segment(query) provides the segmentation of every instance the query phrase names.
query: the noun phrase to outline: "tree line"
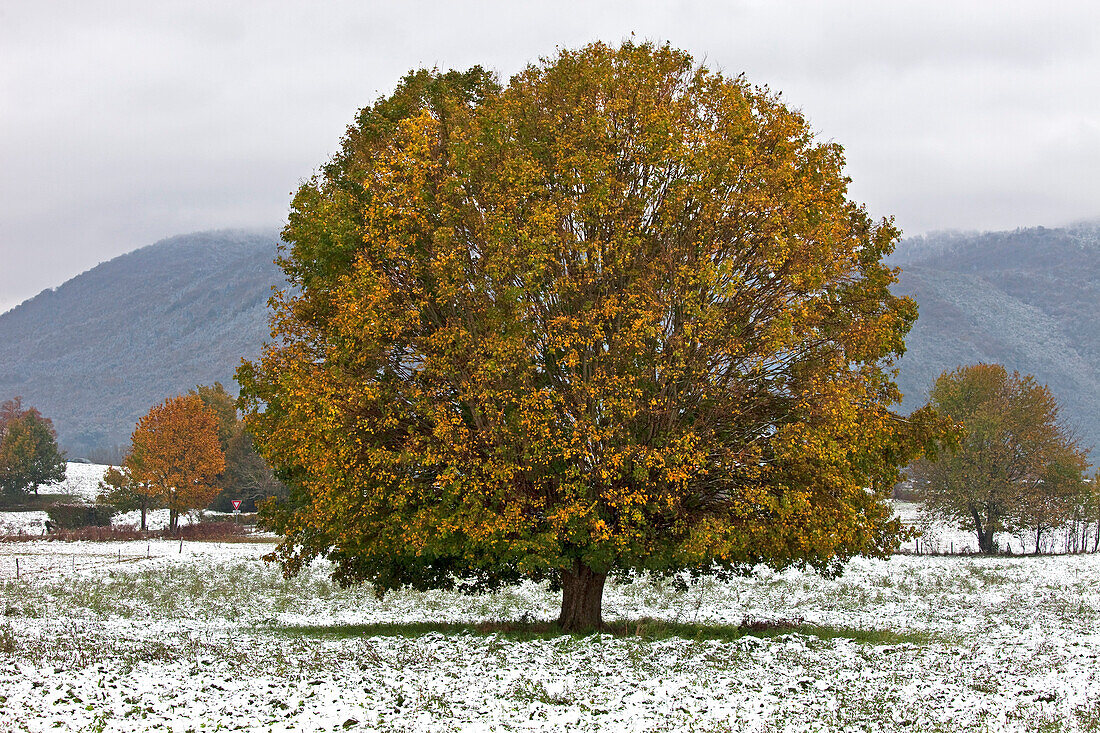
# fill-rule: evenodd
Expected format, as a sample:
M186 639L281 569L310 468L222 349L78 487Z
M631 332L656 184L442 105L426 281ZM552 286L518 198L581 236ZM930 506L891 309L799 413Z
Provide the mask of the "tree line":
M240 500L243 511L255 511L257 502L266 497L285 495L285 489L256 451L240 417L234 400L221 383L198 386L184 395L168 398L154 407L138 421L121 461L104 472L96 503L121 511L140 511L140 530L146 530L148 511L159 508L169 509L169 529L177 529L180 515L190 510L210 508L228 512L233 500ZM8 499L37 492L39 486L65 479L65 457L59 448L51 421L32 407L24 408L20 397L0 403L0 492Z
M146 530L148 510L162 507L169 509L169 530L176 530L181 514L190 510L210 508L228 512L234 500L239 500L243 511L255 511L257 502L265 498L285 496L285 489L255 449L236 408L235 400L219 381L212 385L200 385L186 394L169 398L154 407L139 420L132 434L130 448L121 465L108 470L103 479L99 501L123 511L140 511L140 530Z

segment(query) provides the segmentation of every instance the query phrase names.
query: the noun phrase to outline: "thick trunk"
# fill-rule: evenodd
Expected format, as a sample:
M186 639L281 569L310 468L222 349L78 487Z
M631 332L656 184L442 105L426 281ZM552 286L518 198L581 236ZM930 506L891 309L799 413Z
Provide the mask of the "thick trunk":
M146 526L147 504L144 498L141 503L141 521L140 530L145 533L146 530Z
M178 523L178 514L176 510L170 508L170 524L169 529L173 532L177 529Z
M1042 527L1036 527L1035 542L1035 555L1039 555L1041 552L1041 543Z
M602 628L602 595L607 573L599 573L576 560L572 569L561 571L562 605L558 623L562 630L572 632Z
M994 534L992 530L992 522L986 522L983 531L983 524L981 516L976 508L971 507L971 515L974 522L974 526L979 542L979 551L983 554L993 554L993 544Z

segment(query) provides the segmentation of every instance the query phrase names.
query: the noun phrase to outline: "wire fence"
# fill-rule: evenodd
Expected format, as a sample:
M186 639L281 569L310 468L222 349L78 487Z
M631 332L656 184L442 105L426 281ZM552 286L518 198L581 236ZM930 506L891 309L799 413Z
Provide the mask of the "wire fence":
M0 552L0 580L5 581L57 577L85 571L130 565L182 554L184 542L180 541L178 546L174 543L146 543L143 552L137 553L128 548L119 547L112 552Z

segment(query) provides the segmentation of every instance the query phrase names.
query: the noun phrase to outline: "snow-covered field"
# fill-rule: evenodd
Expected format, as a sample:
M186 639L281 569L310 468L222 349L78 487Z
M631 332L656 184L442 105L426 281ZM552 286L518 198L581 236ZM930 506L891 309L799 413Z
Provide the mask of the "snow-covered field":
M978 541L974 531L932 520L922 513L920 503L894 501L894 511L904 524L918 530L920 536L902 543L900 550L906 552L941 553L978 553ZM1029 530L1018 534L1000 533L995 536L997 546L1014 554L1026 554L1035 552L1035 538ZM1066 529L1047 530L1041 537L1042 551L1046 554L1054 554L1065 551ZM1096 529L1090 527L1090 536Z
M48 518L46 511L25 511L23 512L0 512L0 535L45 535L45 523ZM166 508L147 511L146 528L152 531L166 529L169 525L169 512ZM115 515L112 519L112 525L116 527L128 527L136 530L140 525L140 512L134 511ZM198 514L180 514L179 521L181 526L197 522ZM223 517L232 515L214 512L203 512L202 515Z
M100 491L100 482L104 474L110 467L106 465L66 462L66 478L59 482L39 485L38 494L45 496L70 497L73 501L94 502ZM0 535L36 535L45 534L45 522L48 518L46 511L27 511L23 512L0 512ZM148 511L146 525L149 530L159 530L167 528L169 523L169 513L167 509ZM140 512L134 511L116 515L112 519L112 526L137 528L140 524ZM182 514L179 519L183 526L196 520L197 516Z
M88 501L94 501L99 492L99 484L104 474L110 466L98 464L92 464L73 462L66 462L66 478L60 482L40 485L38 489L38 494L59 494L70 495Z
M0 731L95 730L626 730L631 731L990 730L1100 731L1100 556L993 558L897 556L885 561L858 560L836 581L801 572L760 572L729 583L707 582L682 592L657 579L609 585L605 597L606 620L653 618L717 627L749 620L804 620L804 632L757 638L514 637L468 631L413 633L416 622L474 623L555 616L558 596L532 583L483 597L401 591L378 601L369 588L340 589L331 583L322 563L289 580L259 559L272 545L160 542L121 543L0 542ZM15 581L12 571L17 553L23 568L42 568ZM404 635L364 624L406 624Z
M901 551L914 552L919 548L922 553L978 553L978 542L975 532L937 522L930 521L921 511L921 504L912 502L894 501L894 514L902 519L903 524L915 528L919 531L919 536L902 543ZM1015 554L1024 554L1024 543L1020 537L1005 533L1001 533L995 538L999 547L1008 549ZM1028 550L1033 550L1029 541Z

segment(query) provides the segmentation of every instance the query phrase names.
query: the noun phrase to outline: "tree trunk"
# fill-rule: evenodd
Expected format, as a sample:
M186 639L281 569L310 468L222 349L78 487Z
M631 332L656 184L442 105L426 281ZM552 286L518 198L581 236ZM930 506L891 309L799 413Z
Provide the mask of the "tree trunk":
M141 521L140 530L145 533L146 530L147 503L144 498L143 498L141 502Z
M563 569L561 573L562 597L562 606L558 624L563 631L572 632L602 628L602 595L607 573L598 573L577 560L571 570Z
M169 528L172 533L177 529L178 523L178 512L174 509L170 509L170 523Z
M993 554L993 548L994 532L992 531L991 522L987 522L983 531L983 523L980 515L976 508L971 507L970 511L974 522L974 526L979 542L979 549L980 553L988 555Z

